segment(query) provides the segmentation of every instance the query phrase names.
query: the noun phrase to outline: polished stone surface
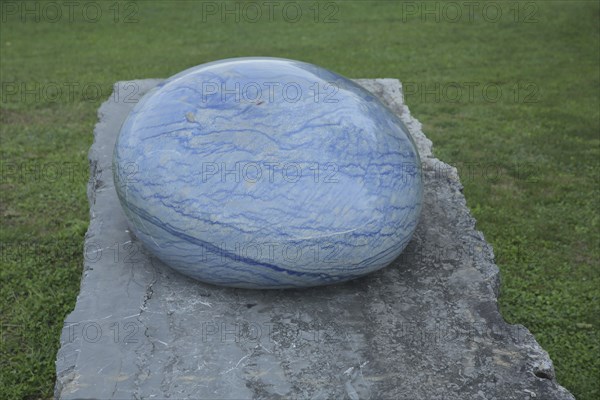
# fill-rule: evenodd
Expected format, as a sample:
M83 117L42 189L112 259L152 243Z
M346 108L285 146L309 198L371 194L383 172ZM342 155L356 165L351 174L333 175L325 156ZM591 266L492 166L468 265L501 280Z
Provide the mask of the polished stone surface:
M403 103L400 83L394 79L372 79L359 82L400 116L415 139L423 161L424 199L421 221L407 249L390 266L350 282L312 288L284 290L249 290L214 286L185 277L150 255L129 231L115 191L111 170L113 148L119 128L133 106L129 100L160 83L157 79L116 83L115 94L99 108L93 146L89 152L91 176L88 186L90 225L85 238L83 275L75 309L65 318L56 365L56 399L279 399L510 400L573 400L573 396L557 383L550 358L524 326L506 324L497 307L500 278L492 251L468 211L456 169L435 158L418 122Z
M239 58L205 64L185 71L160 84L141 100L123 125L115 150L115 175L117 192L135 234L153 254L180 272L202 281L220 285L248 288L283 288L313 286L347 281L385 267L396 258L407 245L417 225L422 203L422 182L419 156L409 133L399 118L370 93L352 81L314 65L290 60L270 58Z

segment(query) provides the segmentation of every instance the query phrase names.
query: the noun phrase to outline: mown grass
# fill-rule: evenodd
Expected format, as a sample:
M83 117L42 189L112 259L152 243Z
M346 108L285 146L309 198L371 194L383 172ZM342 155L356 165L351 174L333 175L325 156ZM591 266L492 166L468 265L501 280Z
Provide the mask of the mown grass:
M203 62L235 56L265 55L306 60L354 78L395 77L406 84L407 102L434 143L437 157L458 167L464 182L467 201L488 241L494 245L502 278L501 312L509 322L527 325L554 361L559 382L583 400L599 399L599 234L599 47L599 7L597 2L545 2L502 3L503 16L493 23L494 15L478 11L454 24L443 13L441 4L438 22L434 13L424 21L422 13L410 16L405 2L361 1L335 2L337 23L322 22L330 11L322 2L316 23L308 2L297 2L306 14L296 23L286 22L279 13L255 23L204 15L201 1L136 1L134 22L124 24L123 19L132 9L127 2L119 3L119 22L115 22L112 2L96 2L104 12L96 24L76 13L73 23L65 15L57 22L25 20L4 7L0 24L1 132L2 136L1 213L2 218L0 382L0 392L7 398L48 398L53 394L54 362L64 317L74 306L81 274L83 239L89 218L86 195L87 157L98 106L110 93L114 81L167 76ZM47 92L54 84L64 89L54 100ZM38 96L14 89L23 83ZM483 92L483 87L501 89L496 100L493 91ZM475 84L472 96L467 88Z

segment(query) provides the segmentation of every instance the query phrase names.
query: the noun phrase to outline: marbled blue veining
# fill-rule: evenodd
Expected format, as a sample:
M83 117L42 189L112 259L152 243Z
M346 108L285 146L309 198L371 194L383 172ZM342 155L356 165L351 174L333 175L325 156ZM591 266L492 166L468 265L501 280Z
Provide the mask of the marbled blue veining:
M344 77L311 64L277 58L237 58L200 65L173 76L144 96L122 126L114 154L114 174L117 193L134 233L153 254L181 273L211 284L249 288L284 288L314 286L346 281L385 267L401 253L409 241L418 221L422 202L422 178L419 156L408 131L397 116L366 90Z

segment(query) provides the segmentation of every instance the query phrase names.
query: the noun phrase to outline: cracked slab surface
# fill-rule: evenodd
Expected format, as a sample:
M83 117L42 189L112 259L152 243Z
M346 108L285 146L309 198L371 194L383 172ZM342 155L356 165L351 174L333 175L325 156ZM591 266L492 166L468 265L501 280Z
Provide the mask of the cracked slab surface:
M550 358L524 326L506 324L498 310L499 277L492 250L470 216L456 169L434 158L430 143L404 103L400 82L393 79L357 80L403 118L418 146L424 169L425 198L421 221L409 246L392 265L368 276L344 284L298 290L259 291L215 287L186 278L149 255L129 232L114 189L111 168L113 146L120 127L138 99L161 80L143 80L117 83L112 97L101 106L90 156L91 177L88 187L91 220L84 247L85 260L80 292L74 311L66 318L57 359L56 399L138 398L261 399L265 398L454 400L475 399L573 399L572 395L556 382Z

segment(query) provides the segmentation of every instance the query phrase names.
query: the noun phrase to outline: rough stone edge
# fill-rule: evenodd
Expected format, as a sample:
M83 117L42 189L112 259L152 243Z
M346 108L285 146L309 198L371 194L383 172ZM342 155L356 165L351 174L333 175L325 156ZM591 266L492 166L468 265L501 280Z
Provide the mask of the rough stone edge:
M398 79L390 78L379 78L377 79L353 79L357 83L378 96L386 99L389 108L396 113L407 127L417 146L422 164L444 171L451 186L459 192L463 193L463 188L456 168L437 159L433 154L433 142L427 138L422 130L422 125L417 119L413 118L408 107L405 103L402 84ZM571 393L557 382L553 364L548 354L539 344L531 332L525 326L518 324L512 325L507 323L500 312L498 304L501 283L499 269L495 263L492 246L486 241L482 232L476 229L476 222L467 206L465 196L459 196L460 205L464 208L469 219L469 227L476 235L475 239L481 243L482 250L479 256L473 255L478 261L474 263L484 276L495 296L493 300L496 306L496 310L506 325L516 327L524 331L523 347L528 347L534 359L533 370L536 376L553 381L559 393L567 399L576 399ZM93 131L94 139L88 154L88 158L91 178L87 185L87 195L90 208L90 223L85 236L86 240L101 228L102 222L98 220L94 212L94 207L96 200L96 190L100 183L95 179L98 163L96 146L99 146L98 134L106 122L107 110L111 107L113 94L118 93L119 88L123 83L130 84L135 84L137 80L131 81L118 81L113 86L113 93L107 100L102 103L97 113L98 120ZM75 350L77 354L71 363L59 370L59 356L69 352L71 348L79 349L80 345L77 341L63 346L64 332L61 336L61 345L57 353L56 368L56 380L54 392L54 398L59 399L63 389L76 379L76 373L75 369L79 352ZM87 269L84 262L80 285L82 285L87 275ZM80 294L77 295L75 308L79 300ZM153 79L159 83L162 79ZM67 315L66 320L75 311Z
M116 82L113 86L113 91L108 99L102 103L97 112L97 116L98 122L95 124L93 134L93 142L88 152L88 158L90 174L86 189L89 206L89 213L90 221L84 239L84 247L86 241L93 236L95 232L101 228L101 221L98 220L94 211L94 207L96 202L96 190L99 183L96 181L98 164L98 159L94 156L97 147L99 143L98 138L98 133L105 122L107 114L107 109L111 103L113 94L118 90L118 85L122 82ZM63 392L76 378L76 368L79 352L75 350L81 347L80 340L73 342L66 341L62 332L60 340L61 346L57 352L56 367L56 379L54 391L54 399L60 399ZM80 284L80 288L76 300L74 309L65 317L66 321L74 313L81 296L81 289L87 275L88 265L84 261ZM71 349L75 349L74 353L76 353L72 363L59 371L61 360L60 356L70 356Z
M571 393L557 382L553 363L547 351L542 348L533 335L526 327L520 324L508 324L500 312L498 300L500 293L501 278L499 269L495 262L493 247L486 241L482 232L476 229L476 221L466 203L466 198L462 195L464 187L460 181L460 177L456 168L436 158L433 154L433 142L427 138L422 130L422 124L412 116L404 98L402 84L399 80L390 78L382 78L378 79L356 79L355 81L371 91L376 90L379 96L385 86L389 89L381 94L389 103L391 109L399 115L401 120L407 127L417 146L424 169L432 169L436 171L443 171L446 178L452 188L462 194L456 198L468 218L469 226L465 229L470 241L476 240L481 246L481 251L471 254L475 261L474 265L483 275L494 295L493 301L496 307L496 311L505 325L517 328L524 333L522 348L528 350L533 359L531 369L537 377L551 380L555 385L559 395L564 396L565 399L576 399ZM476 236L468 235L473 232ZM397 93L398 99L393 97Z
M90 221L84 239L84 248L87 241L97 235L101 230L103 222L96 217L95 209L97 190L102 187L103 183L98 173L100 160L98 148L102 146L101 140L98 134L103 131L112 108L118 105L118 100L115 104L115 98L119 98L120 89L124 84L138 86L138 81L155 81L156 85L164 79L144 79L142 80L118 81L113 84L113 90L109 97L99 106L97 113L97 120L93 132L93 141L88 152L88 158L90 175L87 183L86 192L90 209L89 213ZM63 392L78 378L76 368L81 346L82 338L78 336L76 340L70 342L63 329L60 339L60 345L55 362L56 368L56 380L53 394L55 399L60 399ZM74 314L81 298L81 291L91 266L84 259L79 291L73 310L66 315L65 321ZM127 93L127 101L137 94L137 90L133 93ZM61 357L70 361L61 361ZM109 168L111 175L113 168Z

